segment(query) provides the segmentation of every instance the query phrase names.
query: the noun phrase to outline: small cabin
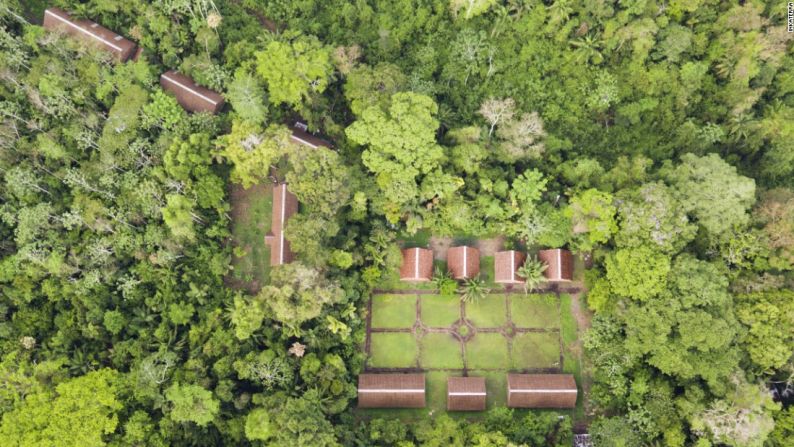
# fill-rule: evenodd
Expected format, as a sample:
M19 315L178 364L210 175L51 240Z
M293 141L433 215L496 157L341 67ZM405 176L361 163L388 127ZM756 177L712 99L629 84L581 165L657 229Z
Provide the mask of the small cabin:
M450 248L447 253L447 263L448 269L454 279L466 279L476 277L480 271L480 251L474 247L464 246Z
M538 251L538 259L548 266L544 272L545 278L549 281L573 281L573 257L570 251L562 249L547 249Z
M52 31L56 30L64 32L66 34L94 45L111 53L121 62L126 62L135 52L137 44L90 20L73 18L70 14L61 9L52 7L45 10L43 21L43 27L48 30Z
M384 373L382 374L360 374L358 380L358 408L424 408L426 404L425 374L398 374Z
M288 220L293 215L298 212L298 201L295 195L288 191L286 184L282 183L273 188L272 213L272 217L271 232L265 236L265 243L270 246L270 265L275 266L293 262L294 256L291 250L289 241L284 237L284 230Z
M402 281L415 282L431 281L433 273L433 254L432 250L421 248L410 248L402 250L402 255L403 259L400 271L400 278Z
M510 285L513 284L523 284L524 280L517 274L518 270L523 264L526 258L524 253L514 250L502 251L496 253L494 259L494 282L497 283Z
M559 409L574 408L576 404L578 392L574 376L570 374L508 374L507 393L507 406L513 408L555 408Z
M214 114L218 113L224 105L225 101L222 95L214 91L198 85L189 77L172 70L162 73L160 80L160 84L162 89L171 93L175 96L178 103L186 110L190 112L208 112Z
M447 409L450 411L484 411L486 407L487 393L485 379L484 377L448 377L447 390Z

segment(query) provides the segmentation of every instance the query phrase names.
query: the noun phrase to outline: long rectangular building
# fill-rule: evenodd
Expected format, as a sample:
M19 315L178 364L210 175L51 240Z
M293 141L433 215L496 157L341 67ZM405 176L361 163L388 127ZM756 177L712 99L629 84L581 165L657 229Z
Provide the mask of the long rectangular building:
M222 108L225 102L223 96L216 92L207 88L198 85L189 77L179 73L173 70L169 70L161 75L160 80L160 84L163 89L174 94L178 103L186 110L190 112L201 112L218 113Z
M92 21L84 19L78 19L71 17L69 13L61 9L52 7L45 10L43 21L43 28L50 30L59 30L69 35L95 45L113 54L120 62L125 62L134 54L136 47L135 43Z
M508 374L507 393L507 406L513 408L575 408L578 392L574 376L569 374Z
M423 408L426 404L425 400L426 390L424 374L360 374L358 381L358 408Z
M293 215L298 212L298 200L292 193L288 191L286 183L282 183L273 188L273 205L271 231L265 238L265 243L270 246L270 265L274 266L292 262L294 256L290 248L290 244L284 235L284 230L289 219Z

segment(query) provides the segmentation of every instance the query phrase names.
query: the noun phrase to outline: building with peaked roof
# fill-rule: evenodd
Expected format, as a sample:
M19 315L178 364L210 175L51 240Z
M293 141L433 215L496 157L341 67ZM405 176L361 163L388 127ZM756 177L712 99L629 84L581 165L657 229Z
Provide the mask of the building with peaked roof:
M525 281L517 274L518 269L522 266L526 258L524 253L514 250L502 251L496 253L494 259L494 282L504 284L521 284Z
M298 200L292 193L288 191L286 184L282 183L273 188L273 205L271 231L265 238L265 243L270 246L270 265L274 266L292 262L294 256L290 248L290 244L284 235L284 230L288 220L293 215L298 212Z
M43 21L43 28L50 30L59 30L73 37L95 45L113 54L119 62L126 62L133 54L136 48L135 43L90 20L73 18L71 15L62 9L53 7L45 10Z
M433 272L433 254L432 250L421 248L410 248L402 250L403 261L400 271L400 279L403 281L422 282L431 280Z
M305 123L297 122L291 128L291 140L296 143L306 146L312 149L316 149L320 147L332 148L331 143L308 132L308 128Z
M548 281L572 281L573 277L573 257L570 251L563 249L547 249L538 251L538 259L546 264L547 267L543 274Z
M478 275L480 270L480 253L478 249L467 246L451 247L447 253L447 266L454 279L465 279L474 277Z
M507 406L513 408L575 408L578 392L574 376L570 374L508 374L507 389Z
M425 380L425 374L360 374L358 380L358 408L425 408L425 397L426 393Z
M225 101L222 95L214 91L198 85L189 77L179 73L173 70L169 70L161 75L160 80L160 84L162 89L175 95L177 102L186 110L190 112L201 112L218 113L224 105Z
M450 411L482 411L486 409L486 403L487 395L485 377L448 377L447 390L447 409Z

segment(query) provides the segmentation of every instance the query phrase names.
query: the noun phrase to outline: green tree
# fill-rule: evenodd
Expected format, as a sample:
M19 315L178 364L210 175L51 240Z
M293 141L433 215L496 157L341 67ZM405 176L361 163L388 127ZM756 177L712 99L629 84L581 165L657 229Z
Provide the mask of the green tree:
M430 97L413 93L397 93L392 95L389 107L385 110L377 106L371 106L364 111L359 119L346 129L346 135L357 144L367 146L362 155L362 161L367 168L376 175L376 182L383 195L383 211L391 222L396 223L405 208L416 206L420 202L433 198L420 195L419 182L426 176L439 169L444 156L443 148L435 142L435 133L439 124L434 116L438 110L437 106Z
M572 198L569 206L566 210L566 216L571 220L575 237L581 249L586 251L591 249L597 244L607 242L617 230L616 216L616 208L611 194L593 189L589 189Z
M278 105L284 103L294 106L300 105L304 100L308 100L312 94L324 92L334 68L331 59L331 51L327 48L314 36L288 34L284 36L287 41L272 40L264 50L256 53L257 65L257 73L268 83L269 99L272 104Z
M262 123L267 118L268 110L265 104L265 95L263 87L253 75L244 70L238 70L235 74L233 81L229 84L228 91L225 96L228 101L233 107L238 116L244 120L251 121L255 123Z
M264 303L269 311L269 317L297 331L302 322L319 317L326 306L340 302L343 297L343 292L339 285L323 277L319 271L306 266L298 262L294 262L279 267L271 272L270 284L262 288L255 300Z
M681 158L682 163L667 177L672 186L676 196L686 212L692 215L714 240L725 238L733 228L744 228L749 222L749 215L747 211L755 201L755 183L752 179L739 175L734 167L728 164L715 154L699 157L693 154L684 154Z
M273 432L268 411L264 408L255 408L246 416L245 427L245 434L247 439L253 441L265 441L273 436Z
M406 79L400 68L392 64L383 63L373 67L366 65L361 65L355 68L348 74L344 87L344 94L350 105L350 109L356 116L360 116L368 107L377 106L383 109L388 108L392 95L405 89Z
M240 183L246 188L266 180L270 176L272 166L287 153L292 144L289 132L285 127L273 125L264 130L257 124L247 121L235 120L230 133L218 139L217 144L221 156L232 163L231 180Z
M271 411L271 420L274 435L268 445L275 447L336 447L340 445L337 441L331 424L324 414L318 393L310 390L301 397L289 398L279 405L275 405Z
M668 274L671 268L670 259L665 255L645 246L633 249L621 249L609 255L606 260L606 276L609 281L611 290L621 296L640 301L646 301L660 294L665 288Z
M171 409L169 413L170 418L176 422L193 422L202 427L206 426L215 419L219 412L220 408L220 404L211 391L205 389L199 385L174 383L166 390L165 395L166 399L171 403Z
M755 366L765 373L769 373L782 367L791 357L791 348L794 344L794 333L790 330L794 325L794 292L787 290L776 290L738 295L736 312L739 320L746 328L740 339Z
M619 230L615 237L615 241L619 247L637 247L646 245L667 254L672 254L679 251L695 238L697 227L691 223L681 205L666 186L661 183L650 183L643 186L619 205Z
M351 172L337 152L323 148L318 148L314 150L297 150L293 152L289 159L291 170L287 173L286 178L290 191L295 194L299 201L310 213L317 214L326 219L334 218L339 209L345 206L350 199L352 190L350 182Z
M103 369L59 383L53 392L43 387L38 387L24 398L26 399L10 411L4 413L0 427L0 444L11 447L20 446L46 445L59 447L74 446L105 446L118 426L118 413L123 407L119 397L121 376L114 370Z

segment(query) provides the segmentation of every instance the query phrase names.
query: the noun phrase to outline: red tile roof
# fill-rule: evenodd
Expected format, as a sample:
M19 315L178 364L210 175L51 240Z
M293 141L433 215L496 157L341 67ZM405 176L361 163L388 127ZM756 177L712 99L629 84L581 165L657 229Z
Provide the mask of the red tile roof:
M291 140L296 143L304 145L314 149L321 147L331 148L332 146L329 142L310 133L298 126L294 126L290 128L292 132L291 136Z
M428 281L432 278L433 270L433 253L431 250L422 248L410 248L402 251L403 259L402 265L400 271L400 279L404 281Z
M569 374L508 374L507 392L508 396L507 407L518 408L575 408L578 393L574 376Z
M494 266L494 282L505 284L521 284L525 281L517 275L517 271L523 264L526 258L525 254L514 250L504 251L495 253Z
M479 257L480 259L480 253L478 249L467 246L451 247L447 253L447 266L454 279L463 279L475 277L479 274L480 268Z
M447 409L451 411L482 411L486 409L487 391L484 377L448 377L447 392Z
M214 114L221 110L224 104L224 100L223 96L214 91L198 85L189 77L179 73L173 70L169 70L161 75L160 80L160 84L163 89L174 94L180 105L186 110L192 112L209 112Z
M291 250L289 241L284 236L284 229L287 223L288 219L298 211L298 202L296 197L288 191L287 185L282 183L273 188L273 206L271 232L265 238L266 244L270 245L270 265L274 266L292 262L294 255Z
M360 374L358 380L358 407L363 408L423 408L425 404L425 374Z
M571 281L573 278L573 258L570 251L562 249L549 249L545 250L540 250L538 254L538 259L547 264L547 269L543 272L546 279L550 281Z
M61 30L69 35L88 42L93 43L115 55L118 60L122 62L127 61L134 52L136 47L135 43L94 22L89 20L72 18L69 13L61 9L52 7L45 10L43 21L43 28L50 30Z

